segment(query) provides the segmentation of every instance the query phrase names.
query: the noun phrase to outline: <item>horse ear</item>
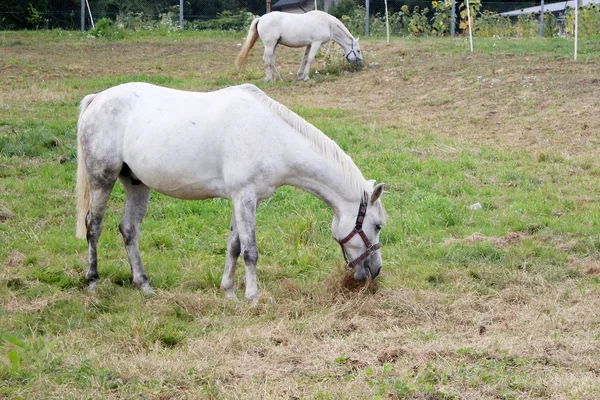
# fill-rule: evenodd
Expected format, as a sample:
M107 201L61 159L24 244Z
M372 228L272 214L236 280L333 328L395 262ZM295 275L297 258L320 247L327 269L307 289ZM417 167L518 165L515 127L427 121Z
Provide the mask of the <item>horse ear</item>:
M371 196L370 202L373 203L377 201L380 198L384 191L384 187L385 185L384 183L380 183L375 187Z

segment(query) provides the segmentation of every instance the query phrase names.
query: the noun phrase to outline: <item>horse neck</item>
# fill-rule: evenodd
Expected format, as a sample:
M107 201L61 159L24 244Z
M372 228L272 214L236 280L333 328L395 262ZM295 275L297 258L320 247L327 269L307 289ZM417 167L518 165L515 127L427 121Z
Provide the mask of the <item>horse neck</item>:
M347 29L340 21L334 18L331 23L332 25L332 40L339 44L343 48L346 53L351 50L354 39L350 32Z
M339 210L349 203L353 204L359 202L364 194L366 185L366 181L361 176L359 182L354 181L341 172L338 168L332 167L331 162L327 161L323 156L315 152L309 152L308 157L306 152L293 152L296 153L287 160L291 163L290 173L286 176L284 180L286 184L299 188L316 196L329 205L335 214L339 216ZM299 155L303 153L305 157Z

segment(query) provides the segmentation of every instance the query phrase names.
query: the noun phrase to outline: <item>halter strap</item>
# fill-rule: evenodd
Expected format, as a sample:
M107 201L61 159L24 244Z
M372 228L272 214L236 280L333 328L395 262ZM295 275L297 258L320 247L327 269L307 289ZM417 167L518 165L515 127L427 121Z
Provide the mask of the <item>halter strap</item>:
M340 244L345 261L348 268L351 269L368 257L372 253L382 247L381 243L371 244L366 235L362 229L363 222L366 215L368 201L368 197L365 192L365 195L361 201L354 229L347 236L337 242ZM365 251L362 255L350 262L345 249L344 244L350 241L357 234L361 237L366 247Z
M358 56L355 51L354 48L354 38L352 38L351 50L345 55L346 60L349 62L350 62L349 56L353 53L356 59Z

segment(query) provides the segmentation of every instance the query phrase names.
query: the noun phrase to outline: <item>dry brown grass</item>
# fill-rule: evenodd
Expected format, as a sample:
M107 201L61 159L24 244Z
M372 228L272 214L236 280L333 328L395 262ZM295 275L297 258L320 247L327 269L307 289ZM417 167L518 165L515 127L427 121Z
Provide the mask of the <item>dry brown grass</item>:
M600 397L600 341L598 337L600 292L573 279L550 284L541 277L515 270L506 286L482 295L457 276L455 293L432 288L378 287L376 282L356 286L342 268L325 282L304 287L284 279L264 291L256 309L242 302L235 305L213 294L158 290L157 297L143 301L141 307L157 316L178 306L198 324L207 327L207 334L188 338L170 349L157 342L148 347L144 327L159 325L159 319L127 321L136 327L130 336L86 330L70 330L56 337L64 368L79 368L84 359L118 376L124 391L106 391L106 384L92 376L85 386L43 378L31 384L26 395L52 394L56 397L126 399L140 394L153 399L180 398L292 399L304 398L371 398L382 388L381 398L398 398L393 379L414 383L408 398L441 398L440 394L427 393L425 382L433 374L437 379L432 386L457 399L497 399L502 388L511 388L508 398L592 399ZM597 167L600 154L600 123L597 61L577 63L548 56L431 51L426 42L400 41L389 44L372 40L363 45L371 65L366 70L327 80L262 86L264 90L287 106L348 110L346 124L358 123L376 128L393 127L418 137L429 132L457 140L472 148L489 147L527 152L541 159L554 156L576 158ZM2 95L0 103L36 113L30 102L76 102L89 90L59 83L66 78L99 79L98 88L111 76L168 76L177 80L173 86L195 90L219 87L219 78L238 82L262 79L260 43L252 52L247 73L234 70L233 61L238 50L235 40L185 37L177 40L78 43L57 41L26 52L19 46L3 47ZM2 312L39 312L73 296L88 310L102 300L102 295L62 293L27 300L12 298L2 302ZM530 234L518 231L499 238L477 234L447 241L458 244L486 241L503 250L517 245ZM288 82L299 65L300 52L284 48L277 53L280 70ZM572 259L568 267L592 276L600 275L600 263L592 256ZM13 250L2 264L1 279L23 267L25 255ZM441 157L453 157L457 150L440 146L423 151ZM563 252L571 250L578 242L559 237ZM581 193L580 203L598 202L596 195ZM14 215L0 204L0 223ZM317 61L316 68L323 70L323 61ZM111 315L101 314L98 320L109 319ZM389 363L394 371L383 371Z

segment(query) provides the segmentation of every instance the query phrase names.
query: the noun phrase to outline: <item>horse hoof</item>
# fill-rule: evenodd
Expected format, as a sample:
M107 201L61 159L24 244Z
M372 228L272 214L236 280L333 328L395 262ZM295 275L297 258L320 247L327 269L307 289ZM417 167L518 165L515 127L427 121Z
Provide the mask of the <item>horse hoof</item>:
M97 291L98 282L96 281L91 281L93 282L89 282L88 291L91 293L96 293Z
M140 289L144 295L144 296L149 297L155 296L156 294L156 293L148 283L145 283L140 286Z
M225 298L234 301L238 302L237 296L236 296L234 291L232 290L230 291L224 291Z
M254 308L258 306L259 302L259 300L258 295L255 296L247 297L247 300L250 306Z

